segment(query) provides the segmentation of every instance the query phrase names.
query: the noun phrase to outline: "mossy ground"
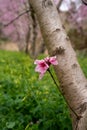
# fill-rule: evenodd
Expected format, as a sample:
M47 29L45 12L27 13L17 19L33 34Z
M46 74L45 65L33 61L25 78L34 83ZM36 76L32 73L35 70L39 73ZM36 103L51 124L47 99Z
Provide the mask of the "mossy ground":
M62 97L58 91L49 74L47 72L45 75L42 80L38 80L38 74L34 72L35 67L36 66L32 63L35 62L26 55L22 53L17 52L1 51L0 52L0 130L70 130L72 129L71 125L71 121L69 115L68 109L66 104ZM87 77L87 58L79 58L79 61L84 72ZM52 71L54 70L51 67ZM44 56L40 56L40 58L42 57Z

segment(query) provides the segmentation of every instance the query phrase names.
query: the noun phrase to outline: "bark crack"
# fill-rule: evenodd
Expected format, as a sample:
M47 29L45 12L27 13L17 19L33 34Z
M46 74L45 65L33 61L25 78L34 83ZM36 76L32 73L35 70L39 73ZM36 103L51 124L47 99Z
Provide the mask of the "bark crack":
M87 102L84 102L84 103L80 105L77 109L77 111L78 109L80 114L84 113L87 108Z
M62 29L58 28L57 29L53 31L53 33L56 32L60 32L61 30Z
M75 63L72 65L72 69L74 69L78 67L77 63Z
M78 128L78 125L80 121L80 119L83 117L81 115L76 118L76 123L75 130L79 129Z
M64 54L65 50L64 47L60 46L58 47L56 47L56 48L52 53L51 55L53 56L57 55L61 55Z
M49 7L53 6L53 3L49 0L43 0L42 3L42 7L46 7L44 8L51 6Z
M67 35L66 40L69 41L69 37Z

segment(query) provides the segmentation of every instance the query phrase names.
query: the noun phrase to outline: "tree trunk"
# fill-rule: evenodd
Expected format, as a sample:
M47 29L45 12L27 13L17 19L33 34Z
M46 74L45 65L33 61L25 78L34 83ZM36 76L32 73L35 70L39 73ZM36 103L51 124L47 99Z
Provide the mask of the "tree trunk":
M64 28L61 23L58 13L58 12L54 3L52 0L29 0L31 5L36 13L40 26L44 40L50 55L52 55L50 56L56 55L58 60L58 65L54 67L56 74L60 83L61 90L67 101L69 105L73 110L74 111L71 111L72 118L73 130L87 130L87 90L87 81L79 65L77 60L76 55L70 43L70 41L68 37L65 32ZM79 116L76 116L77 115Z

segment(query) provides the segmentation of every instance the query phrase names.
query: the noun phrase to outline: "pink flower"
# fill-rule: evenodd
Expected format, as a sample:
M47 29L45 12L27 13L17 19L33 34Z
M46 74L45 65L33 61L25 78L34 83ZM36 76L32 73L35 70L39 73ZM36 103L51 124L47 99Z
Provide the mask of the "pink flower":
M52 56L54 57L49 57L45 58L45 60L48 65L52 64L53 65L57 65L58 63L57 58L56 60L56 56Z
M40 73L39 78L40 80L42 78L49 67L49 65L44 61L46 60L35 60L34 64L37 64L37 67L36 65L35 71Z
M48 57L44 59L40 60L35 60L34 64L36 64L37 65L35 69L35 71L40 73L39 78L40 79L41 79L49 68L51 64L53 65L57 65L58 63L56 57L57 56L52 56L54 57Z

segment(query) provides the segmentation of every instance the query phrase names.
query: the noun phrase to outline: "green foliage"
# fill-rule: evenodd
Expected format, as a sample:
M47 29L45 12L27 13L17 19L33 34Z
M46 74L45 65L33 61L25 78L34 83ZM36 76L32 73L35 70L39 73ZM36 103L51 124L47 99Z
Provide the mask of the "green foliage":
M21 53L16 52L0 51L0 130L71 130L71 122L66 104L57 89L48 73L47 72L42 80L38 80L38 75L34 70L35 67L32 60L26 55ZM87 59L84 60L80 60L82 67L84 70L84 72L87 72L87 68L85 65L85 70L83 65L87 62Z
M84 56L79 56L78 60L79 60L80 65L86 77L87 77L87 56L82 57Z

